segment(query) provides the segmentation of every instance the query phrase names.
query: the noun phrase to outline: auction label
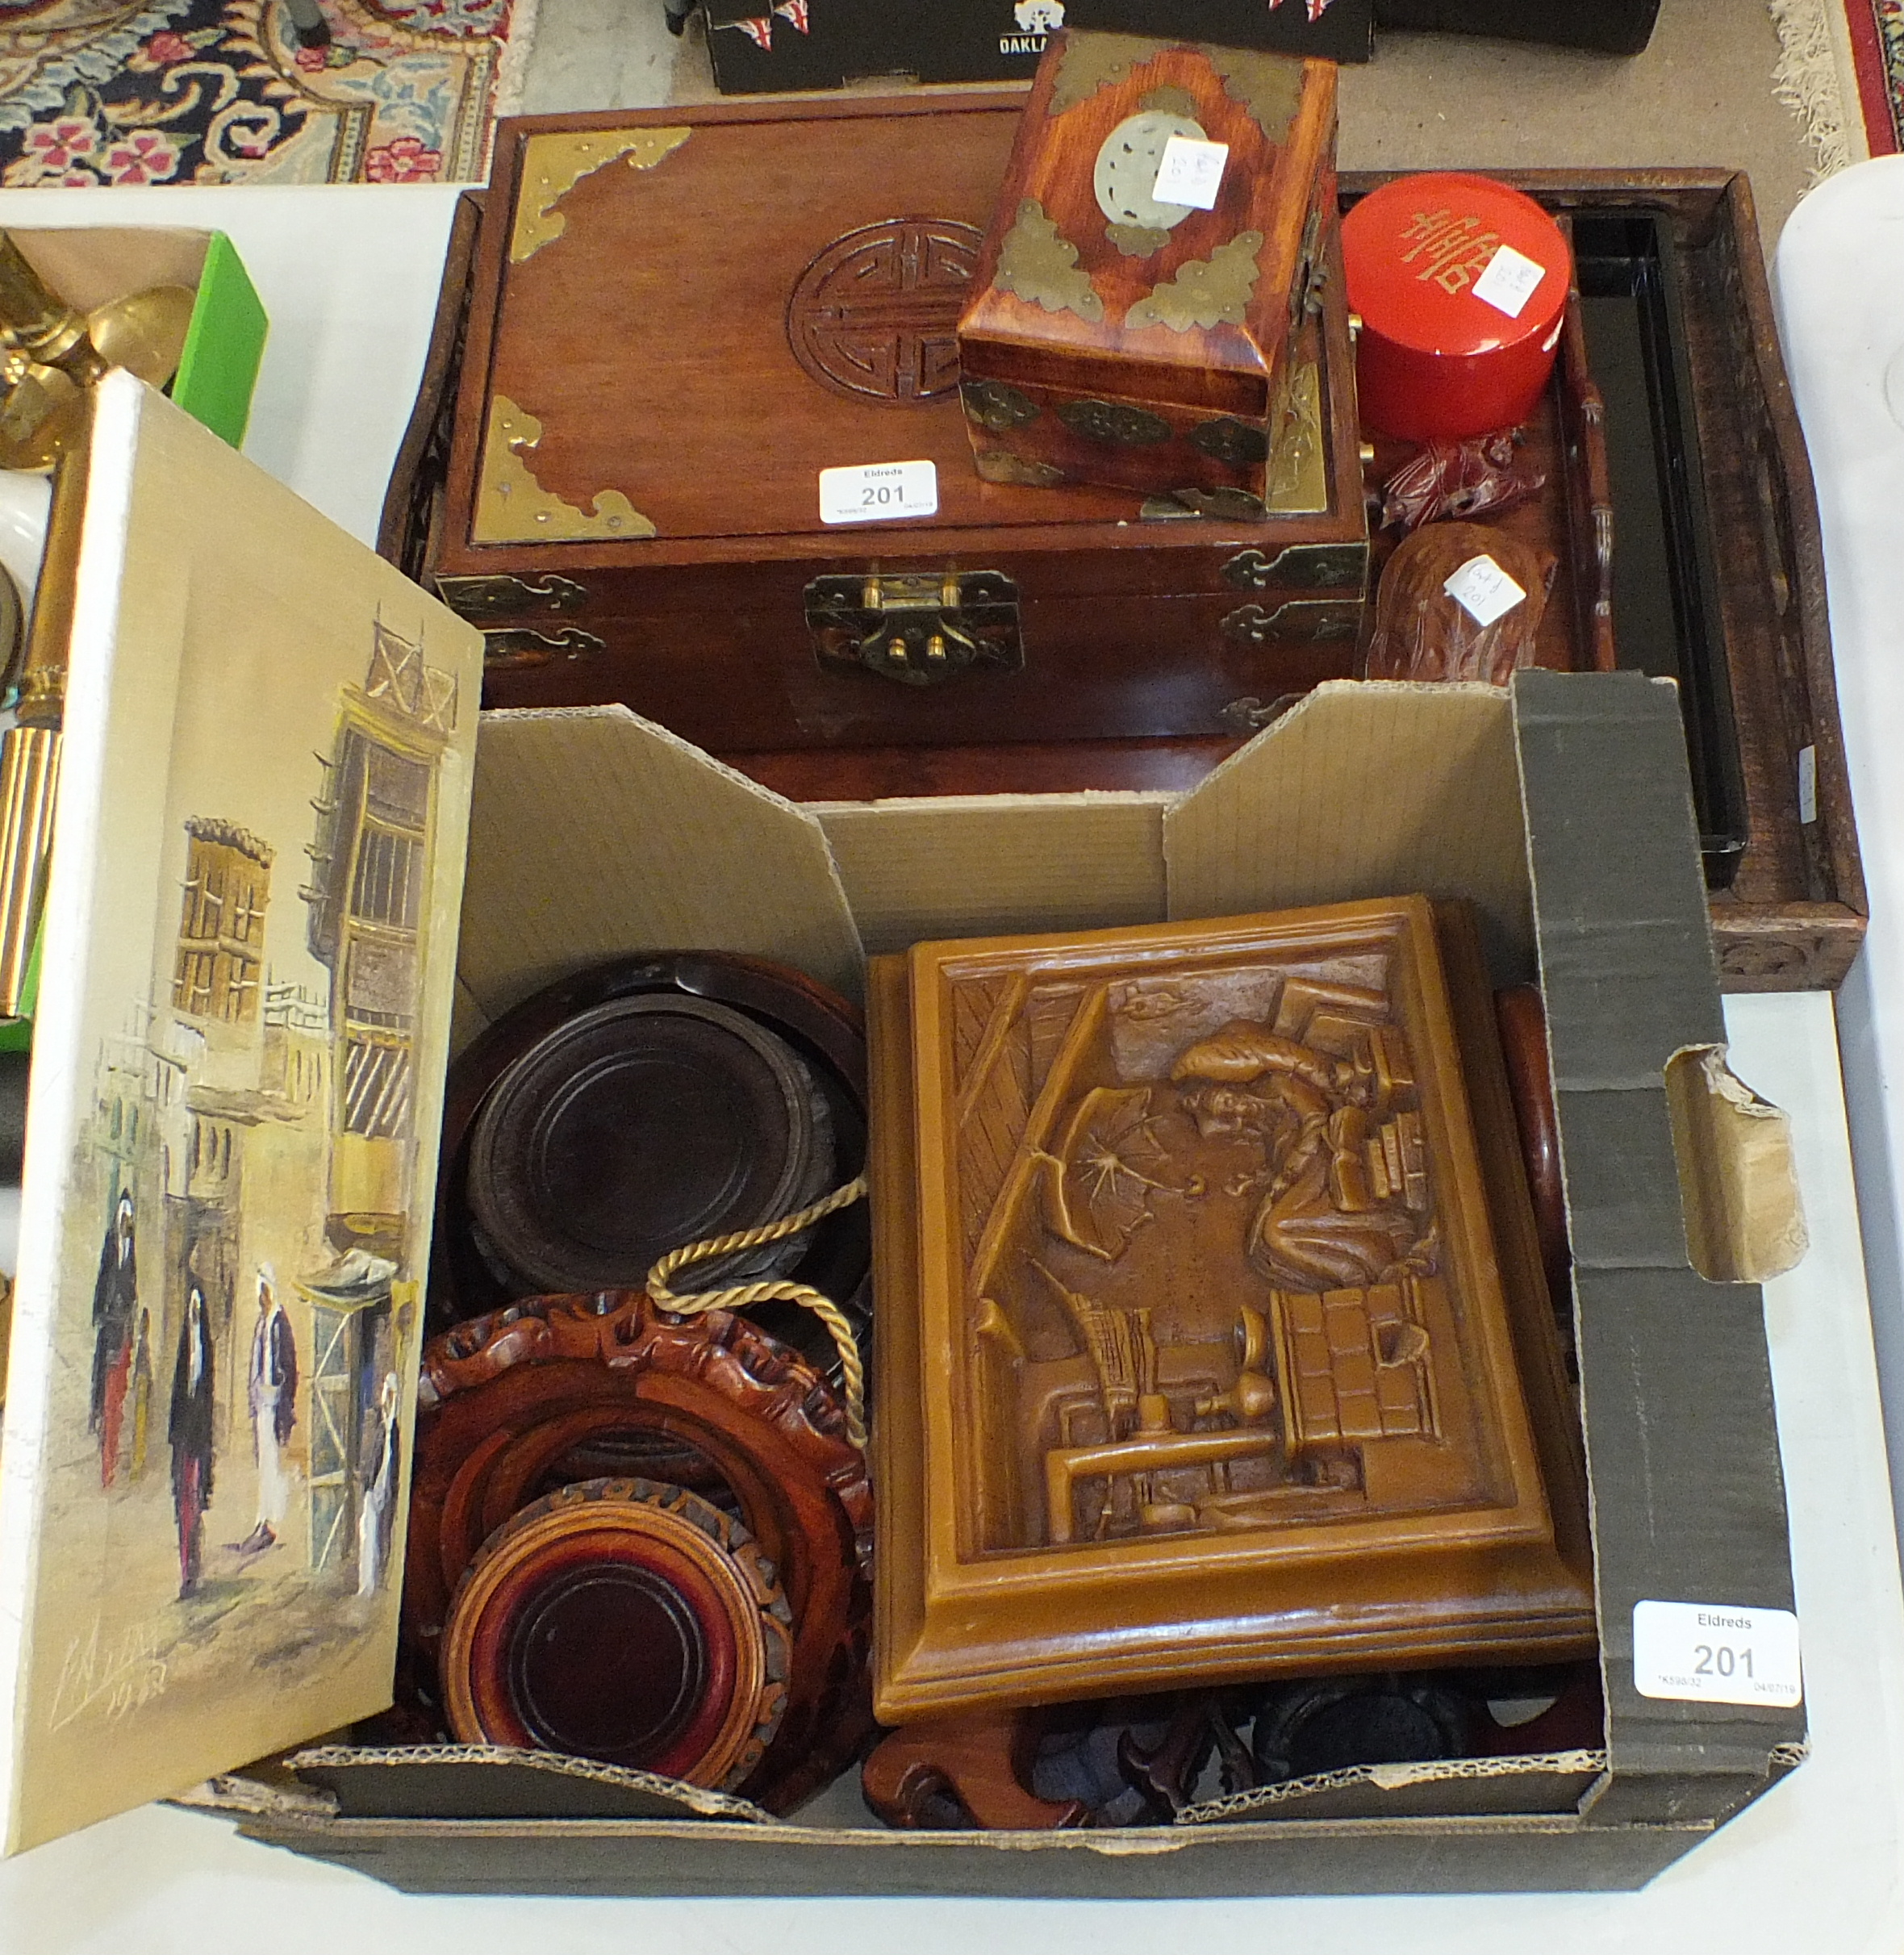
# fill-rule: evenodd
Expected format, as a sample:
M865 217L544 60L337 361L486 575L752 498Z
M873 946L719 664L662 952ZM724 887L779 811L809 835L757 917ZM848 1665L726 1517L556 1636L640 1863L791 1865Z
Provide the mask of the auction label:
M1165 143L1151 194L1157 203L1205 210L1214 208L1229 153L1228 144L1172 134Z
M828 524L927 517L936 514L938 507L936 466L930 459L821 470L818 477L820 520Z
M1799 1631L1796 1615L1784 1610L1645 1600L1635 1604L1634 1614L1634 1668L1635 1688L1650 1698L1791 1707L1802 1702Z
M1478 626L1486 629L1526 599L1526 591L1490 557L1484 553L1466 561L1443 582L1443 591L1462 607Z
M1501 244L1472 288L1474 297L1484 302L1511 319L1517 319L1546 275L1546 268L1505 244Z

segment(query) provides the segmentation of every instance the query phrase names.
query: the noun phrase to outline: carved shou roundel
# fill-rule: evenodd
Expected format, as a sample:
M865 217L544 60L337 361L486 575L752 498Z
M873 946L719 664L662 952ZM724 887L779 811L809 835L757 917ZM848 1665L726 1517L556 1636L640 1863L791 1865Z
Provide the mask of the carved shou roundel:
M977 228L949 219L892 219L855 230L835 240L808 264L790 296L787 324L791 349L805 371L823 386L854 396L904 403L935 398L954 389L959 375L955 332L983 238Z

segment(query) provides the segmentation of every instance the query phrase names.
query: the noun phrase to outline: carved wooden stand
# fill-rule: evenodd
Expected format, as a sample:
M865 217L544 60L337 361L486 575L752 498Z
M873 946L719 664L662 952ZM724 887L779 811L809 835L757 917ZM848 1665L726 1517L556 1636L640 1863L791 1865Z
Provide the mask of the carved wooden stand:
M559 1267L579 1260L587 1273L553 1281L512 1265L505 1244L478 1223L482 1206L520 1207L507 1184L524 1176L528 1147L479 1149L478 1143L497 1094L531 1072L541 1082L532 1098L559 1124L555 1108L577 1073L591 1071L597 1097L618 1056L612 1038L583 1054L570 1032L607 1012L659 1005L668 1017L678 1005L687 1023L711 1006L751 1022L798 1061L822 1100L837 1180L847 1180L864 1165L866 1049L861 1017L846 1000L788 967L729 953L673 950L599 964L545 988L503 1015L458 1056L449 1074L441 1151L431 1311L436 1330L539 1293L641 1284L657 1255L687 1239L677 1233L652 1250L626 1240L624 1218L578 1242L556 1214L551 1253ZM864 1337L870 1319L866 1282L870 1251L865 1209L861 1206L828 1218L775 1263L839 1301ZM825 1333L810 1315L790 1305L767 1304L754 1319L829 1372L834 1357ZM631 1180L644 1153L624 1138L623 1156L607 1180ZM629 1067L620 1102L642 1114L642 1071ZM665 1188L639 1205L654 1217L666 1211L673 1198ZM616 1255L603 1259L603 1234L624 1236ZM744 1133L729 1136L737 1156L758 1144ZM749 1225L724 1218L703 1234Z
M434 1341L424 1351L404 1603L405 1633L422 1656L437 1657L453 1591L486 1539L524 1506L556 1486L596 1476L606 1452L653 1479L674 1469L704 1489L725 1489L779 1577L793 1615L787 1713L763 1761L740 1790L772 1810L787 1810L833 1777L854 1757L870 1726L865 1672L872 1511L863 1456L846 1440L843 1410L833 1390L812 1366L747 1321L717 1310L685 1324L664 1318L639 1292L605 1292L593 1297L540 1297L474 1321Z
M440 1664L450 1729L461 1743L558 1750L721 1790L746 1782L758 1767L787 1709L790 1610L773 1570L746 1530L708 1502L683 1489L635 1479L600 1479L564 1486L528 1506L495 1531L458 1584Z
M1533 1755L1598 1748L1605 1739L1597 1661L1589 1660L1557 1669L1395 1673L1293 1680L1226 1690L1163 1694L1051 1710L1021 1708L925 1720L888 1734L866 1758L861 1785L868 1804L888 1825L908 1830L968 1828L1029 1829L1166 1823L1210 1792L1209 1765L1217 1760L1217 1788L1224 1798L1362 1765ZM1547 1698L1553 1701L1524 1723L1501 1723L1493 1702ZM1069 1796L1041 1796L1033 1786L1042 1777L1050 1790ZM1061 1761L1088 1757L1083 1767Z

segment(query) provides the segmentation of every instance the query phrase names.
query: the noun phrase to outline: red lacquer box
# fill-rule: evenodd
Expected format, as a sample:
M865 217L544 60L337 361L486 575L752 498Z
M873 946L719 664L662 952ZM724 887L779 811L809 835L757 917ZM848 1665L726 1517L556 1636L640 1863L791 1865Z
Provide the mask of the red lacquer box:
M1572 276L1567 240L1548 213L1519 191L1484 177L1450 173L1401 178L1363 198L1343 220L1342 241L1349 302L1363 322L1356 349L1359 404L1363 425L1404 440L1458 439L1518 424L1531 412L1548 380Z

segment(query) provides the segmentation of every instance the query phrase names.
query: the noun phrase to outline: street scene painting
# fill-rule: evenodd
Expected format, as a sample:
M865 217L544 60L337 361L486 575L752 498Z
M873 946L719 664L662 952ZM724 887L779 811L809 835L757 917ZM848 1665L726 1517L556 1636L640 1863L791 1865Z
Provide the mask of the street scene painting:
M43 1365L42 1439L31 1481L32 1593L15 1700L11 1846L97 1814L85 1775L110 1759L106 1811L362 1715L388 1702L420 1311L479 671L474 634L281 490L247 486L247 520L189 560L169 725L156 723L150 676L125 620L99 705L101 813L86 871L56 858L55 874L93 875L89 940L71 998L69 1118L31 1128L27 1209L49 1135L61 1134L51 1282L33 1309L31 1244L23 1226L15 1367L29 1337ZM155 399L136 403L140 466L169 460L215 476L244 465ZM154 551L179 550L177 497L136 494L124 542L127 573ZM336 565L315 615L299 604L300 574L273 588L266 566L302 559L308 529ZM0 1458L0 1514L10 1539L23 1521L13 1423ZM48 917L48 976L54 974L61 920ZM60 1037L63 1013L49 1001L41 1031Z

